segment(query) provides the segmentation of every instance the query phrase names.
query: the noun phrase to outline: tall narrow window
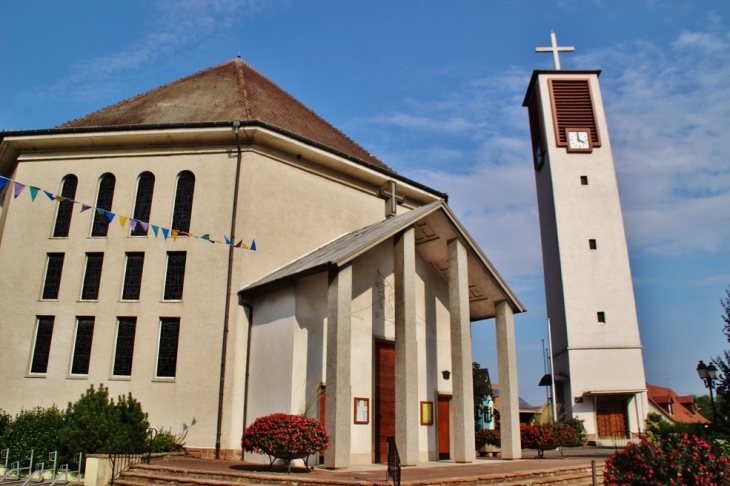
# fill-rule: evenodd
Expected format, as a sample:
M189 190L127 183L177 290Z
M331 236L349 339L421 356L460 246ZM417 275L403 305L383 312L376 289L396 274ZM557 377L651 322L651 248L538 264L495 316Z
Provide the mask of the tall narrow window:
M186 261L186 252L167 252L168 257L164 295L164 300L182 300Z
M95 320L95 317L77 317L77 325L74 351L72 361L71 374L88 374L89 368L92 345Z
M131 376L137 317L118 317L117 336L114 359L113 375L118 376Z
M185 233L189 232L195 184L195 177L192 172L184 171L178 177L172 223L172 229Z
M99 292L104 253L87 253L86 256L87 257L85 274L82 292L81 300L97 300Z
M139 176L133 219L149 223L155 179L153 174L149 172L144 172ZM131 233L132 236L147 236L147 229L138 223Z
M160 331L158 355L156 377L173 378L176 376L176 366L178 350L178 346L180 322L180 318L160 318Z
M61 196L65 199L58 204L55 224L53 234L54 237L68 237L70 228L74 205L73 199L75 198L78 181L76 175L68 175L64 178L61 192Z
M141 282L144 262L144 253L142 252L126 253L126 267L123 291L122 300L139 300L141 286Z
M43 374L47 372L51 344L55 318L54 316L37 316L37 326L30 372Z
M96 237L106 237L110 221L107 217L106 211L111 211L116 180L114 175L110 174L105 174L100 181L96 205L96 209L105 210L100 212L95 210L91 236Z
M47 253L47 261L46 274L42 297L43 300L54 300L58 299L61 278L65 254L63 253Z

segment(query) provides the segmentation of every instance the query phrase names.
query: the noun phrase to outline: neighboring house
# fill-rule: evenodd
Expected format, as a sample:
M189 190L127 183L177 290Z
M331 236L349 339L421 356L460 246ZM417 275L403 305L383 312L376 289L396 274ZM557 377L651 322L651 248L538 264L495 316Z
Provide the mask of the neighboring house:
M499 385L492 384L492 387L494 399L487 397L484 402L486 411L478 421L478 427L481 428L491 429L500 428L500 412L502 405L500 398L500 389ZM518 398L519 402L519 421L521 426L531 423L536 414L536 408L531 405L522 398Z
M650 412L656 413L669 422L678 423L689 423L710 424L711 422L699 413L693 395L680 396L674 392L671 388L652 385L647 384L649 407Z
M241 432L258 417L275 412L298 413L317 398L307 392L320 382L326 392L315 411L332 438L323 460L330 469L385 461L386 436L394 435L403 465L446 457L465 463L474 459L471 322L495 317L503 397L517 395L513 314L526 310L447 205L447 195L401 176L239 58L189 76L54 128L0 133L0 269L0 407L11 413L37 406L63 405L78 398L90 385L106 384L112 396L131 392L149 414L151 425L179 431L194 420L186 439L189 450L204 457L239 458ZM503 458L520 458L518 409L501 408Z

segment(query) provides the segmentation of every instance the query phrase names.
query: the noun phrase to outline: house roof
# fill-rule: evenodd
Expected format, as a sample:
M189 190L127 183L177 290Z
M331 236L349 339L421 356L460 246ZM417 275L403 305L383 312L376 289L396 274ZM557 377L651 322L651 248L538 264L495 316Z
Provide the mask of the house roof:
M647 384L647 396L650 403L672 422L709 424L711 422L697 412L693 396L679 396L670 388L651 385Z
M413 226L416 231L416 252L444 282L448 283L448 241L458 237L467 249L470 316L471 320L487 319L495 315L495 303L501 300L507 300L515 313L526 310L486 257L453 214L444 201L436 201L429 204L341 236L307 254L300 257L241 289L238 294L260 293L303 277L342 266L406 228Z
M519 411L525 413L536 413L535 407L530 404L520 397L518 397L519 403ZM494 407L496 410L500 410L501 402L499 398L499 385L495 384L492 384L492 388L494 399Z
M295 134L382 168L390 170L385 164L240 58L236 58L172 82L58 126L58 129L120 126L218 122L237 120L257 120Z

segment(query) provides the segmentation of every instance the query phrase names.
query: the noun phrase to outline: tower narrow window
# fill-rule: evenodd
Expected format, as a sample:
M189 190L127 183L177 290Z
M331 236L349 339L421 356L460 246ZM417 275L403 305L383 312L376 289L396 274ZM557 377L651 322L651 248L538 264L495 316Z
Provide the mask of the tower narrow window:
M178 351L178 346L180 322L180 318L160 318L160 330L158 354L156 376L163 378L174 378L176 375L176 366Z
M118 376L131 376L137 318L135 317L118 317L117 336L114 359L113 375Z
M164 295L164 300L182 300L184 283L186 260L186 252L167 252L168 257Z
M104 253L87 253L86 267L82 291L81 300L97 300L99 292Z
M51 344L55 318L54 316L37 316L37 325L30 372L43 374L47 372Z
M106 211L111 211L116 180L114 175L110 174L105 174L100 181L96 204L96 209L100 209ZM108 232L108 227L110 222L105 212L100 212L95 210L91 236L96 237L106 237Z
M605 312L599 312L601 311L597 312L597 319L599 323L606 323L606 319Z
M582 185L588 185L588 176L580 176L580 180Z
M181 236L186 236L190 229L190 225L193 201L195 182L195 177L192 172L184 171L178 177L172 223L172 229L179 231Z
M589 239L589 248L592 250L596 250L597 248L597 243L596 239Z
M74 351L72 361L71 374L79 374L84 375L88 374L90 361L95 321L95 317L77 317L77 325Z
M53 237L68 237L70 228L74 205L73 199L75 198L77 188L78 180L76 176L71 174L66 176L63 181L61 192L61 196L66 199L58 203L57 211L53 234Z
M63 253L47 253L47 262L46 273L42 297L43 300L54 300L58 299L61 278L65 254Z
M141 287L141 283L144 261L144 252L130 252L126 254L126 266L124 284L123 289L122 300L139 300Z
M152 201L154 188L155 178L153 174L149 172L144 172L139 177L138 182L133 219L148 223L150 219ZM147 236L147 230L142 225L138 224L131 232L131 236Z

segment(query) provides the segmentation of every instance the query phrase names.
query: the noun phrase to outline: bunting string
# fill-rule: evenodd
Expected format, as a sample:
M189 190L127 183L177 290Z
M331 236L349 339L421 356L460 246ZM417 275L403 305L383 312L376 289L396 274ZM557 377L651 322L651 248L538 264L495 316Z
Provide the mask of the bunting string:
M249 246L244 243L242 239L235 243L228 236L224 234L222 239L214 239L209 232L200 236L174 229L152 224L148 222L134 219L130 217L116 214L109 211L55 194L38 187L26 185L4 176L0 176L0 192L8 185L13 191L13 198L17 199L28 186L31 202L35 202L39 192L43 192L51 201L58 202L69 201L80 206L80 213L92 209L112 223L116 219L123 230L128 226L133 231L140 225L147 233L150 227L155 238L161 237L166 241L171 238L175 242L179 236L185 236L207 241L212 244L222 244L236 248L248 249L256 252L256 243L254 238Z

